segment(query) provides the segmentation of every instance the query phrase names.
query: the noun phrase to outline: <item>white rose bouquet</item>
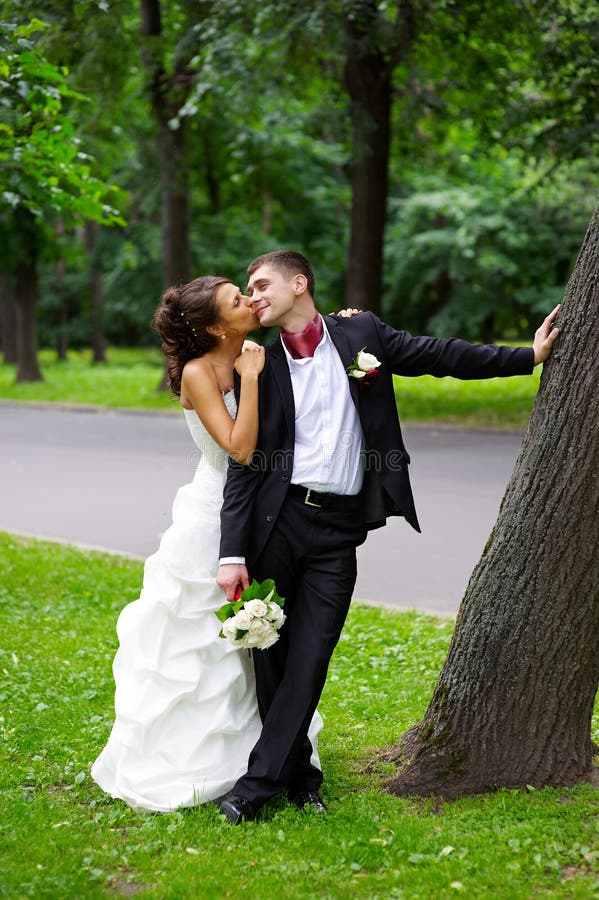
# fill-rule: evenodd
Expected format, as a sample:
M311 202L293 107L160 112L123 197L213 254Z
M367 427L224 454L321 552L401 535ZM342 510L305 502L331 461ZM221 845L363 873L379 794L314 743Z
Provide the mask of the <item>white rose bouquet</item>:
M274 581L268 578L260 584L254 579L248 588L242 591L238 589L234 602L225 604L216 611L217 618L223 623L219 636L230 640L233 645L240 648L254 649L266 649L274 644L279 638L279 631L286 618L283 611L284 599L278 595Z

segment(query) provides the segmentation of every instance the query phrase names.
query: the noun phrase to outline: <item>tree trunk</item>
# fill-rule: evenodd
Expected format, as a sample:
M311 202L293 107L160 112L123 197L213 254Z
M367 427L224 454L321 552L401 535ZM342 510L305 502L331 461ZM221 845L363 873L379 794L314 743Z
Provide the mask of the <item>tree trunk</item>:
M16 337L16 314L11 279L6 275L0 273L0 328L2 343L2 353L5 364L15 364L17 360Z
M351 229L345 297L345 306L368 309L380 314L382 289L383 242L388 184L388 165L390 141L391 71L383 54L374 43L379 14L375 0L345 3L344 24L348 46L344 76L351 103L353 149Z
M220 188L217 171L214 160L213 143L211 131L209 126L202 134L203 159L204 165L206 189L210 202L210 211L215 215L220 212Z
M149 95L157 128L157 147L161 173L162 195L163 286L188 282L190 277L189 216L188 183L186 157L185 121L177 116L187 94L191 80L187 59L178 59L173 74L169 76L165 68L160 0L141 0L141 17L142 53ZM165 390L168 386L166 364L158 390Z
M90 268L91 331L92 363L106 363L106 342L103 329L102 316L103 306L102 275L98 251L98 239L100 231L100 224L88 220L85 224L85 236Z
M189 281L190 268L188 184L184 119L178 117L178 113L185 100L191 80L187 59L181 58L177 60L173 74L169 76L165 69L161 9L159 0L141 0L141 29L143 58L150 101L157 127L157 148L160 165L162 192L163 283L165 288L173 284Z
M161 123L159 129L159 155L161 160L162 200L163 279L164 287L176 284L182 284L190 281L189 210L187 178L185 171L186 142L184 125L182 121L179 127L175 132L169 128L167 123Z
M21 207L16 214L16 225L19 235L19 256L16 266L16 291L15 295L16 311L17 361L17 382L25 382L44 381L38 362L38 343L36 313L38 290L37 261L37 227L33 214Z
M57 360L66 362L68 354L68 321L67 302L64 282L66 269L64 258L60 258L55 268L58 303L58 324L57 347ZM56 227L56 233L59 239L64 235L64 223L60 220Z
M507 787L566 785L589 778L592 770L591 717L599 676L599 428L598 360L596 346L599 293L599 209L592 219L559 314L560 337L545 368L529 425L493 531L467 587L449 653L423 721L405 734L389 757L400 766L388 789L395 794L439 794L449 798Z

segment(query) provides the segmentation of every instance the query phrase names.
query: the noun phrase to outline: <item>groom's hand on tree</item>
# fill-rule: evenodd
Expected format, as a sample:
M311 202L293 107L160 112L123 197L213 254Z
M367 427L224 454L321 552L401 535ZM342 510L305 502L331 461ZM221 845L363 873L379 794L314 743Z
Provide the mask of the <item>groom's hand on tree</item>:
M534 365L544 362L549 356L559 333L559 329L552 326L560 308L559 304L544 320L540 327L536 331L533 344L534 358Z
M233 602L238 587L241 586L242 590L248 588L250 583L247 567L240 564L233 563L221 565L219 568L216 579L218 586L225 592L227 602Z

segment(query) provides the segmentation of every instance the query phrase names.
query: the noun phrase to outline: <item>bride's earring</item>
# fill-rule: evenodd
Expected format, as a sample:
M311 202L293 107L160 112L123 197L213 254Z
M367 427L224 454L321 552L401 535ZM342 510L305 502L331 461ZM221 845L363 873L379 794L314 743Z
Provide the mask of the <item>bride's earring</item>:
M224 333L220 335L221 340L225 340L226 339L226 335Z

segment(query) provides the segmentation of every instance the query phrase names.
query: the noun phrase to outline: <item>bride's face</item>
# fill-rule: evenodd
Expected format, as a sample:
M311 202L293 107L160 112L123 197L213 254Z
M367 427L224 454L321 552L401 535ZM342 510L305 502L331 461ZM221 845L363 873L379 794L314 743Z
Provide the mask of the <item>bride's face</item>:
M216 296L216 303L219 310L219 323L225 331L242 334L246 334L258 327L259 323L250 298L242 294L238 286L228 283L219 286Z

